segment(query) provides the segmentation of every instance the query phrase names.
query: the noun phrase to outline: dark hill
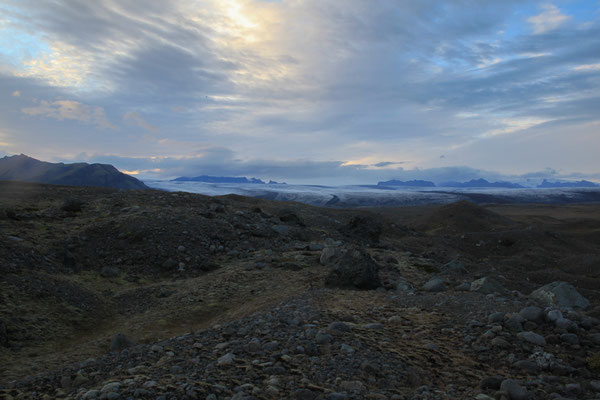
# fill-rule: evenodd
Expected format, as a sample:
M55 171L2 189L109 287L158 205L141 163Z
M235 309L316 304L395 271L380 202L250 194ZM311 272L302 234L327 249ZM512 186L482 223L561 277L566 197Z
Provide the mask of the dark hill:
M123 189L149 189L146 185L137 179L120 172L113 165L103 164L75 163L71 164L45 162L20 154L22 155L8 156L0 159L0 180L32 182L51 184L77 186L85 186L108 187Z

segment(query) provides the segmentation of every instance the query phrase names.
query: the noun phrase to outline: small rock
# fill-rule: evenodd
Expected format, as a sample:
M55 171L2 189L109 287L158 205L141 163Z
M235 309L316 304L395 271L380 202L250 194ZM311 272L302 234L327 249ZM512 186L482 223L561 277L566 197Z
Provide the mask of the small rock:
M539 370L538 364L534 362L529 360L521 360L516 362L512 365L517 368L531 374L536 374Z
M529 395L527 391L518 381L510 379L506 379L501 383L500 390L506 392L511 400L529 400Z
M503 348L501 349L507 349L511 347L511 344L501 337L494 337L496 338L492 339L491 344L493 347Z
M560 341L567 344L576 345L580 343L578 336L575 334L569 333L565 333L560 335Z
M359 381L342 381L339 385L339 389L343 390L343 391L357 394L362 393L366 391L366 389L363 383Z
M500 323L504 320L505 314L506 313L500 312L495 312L488 315L488 323Z
M297 400L313 400L316 398L316 394L311 391L312 390L306 389L297 389L294 393L294 398Z
M222 366L229 365L233 364L234 358L235 360L235 355L232 353L228 353L223 356L217 359L217 365Z
M114 392L118 392L120 387L120 383L118 382L111 382L104 385L101 390L102 393Z
M328 334L325 334L320 332L318 333L317 333L315 337L316 343L321 345L330 343L332 340L332 336Z
M480 385L479 385L481 389L486 390L497 390L501 387L500 386L504 379L504 377L496 375L497 376L489 376L481 380Z
M384 325L380 323L371 323L363 325L364 330L365 329L376 330L380 330L384 328Z
M340 351L344 353L351 354L355 352L354 348L346 344L342 344L340 347Z
M471 284L470 291L486 294L500 293L501 294L506 292L506 289L497 281L492 278L484 277L479 279L472 282Z
M544 337L534 332L528 331L526 332L521 332L517 334L517 337L522 340L536 345L539 346L544 346L546 345L546 341Z
M351 330L350 326L345 323L341 321L335 321L330 324L329 325L327 329L329 333L335 334L351 332Z
M98 390L89 390L84 394L82 398L85 400L89 400L96 399L100 396L101 392Z
M434 277L424 284L422 288L424 291L433 292L440 292L445 290L445 286L444 279L440 277Z
M530 306L524 308L520 310L519 315L528 321L538 322L539 321L543 318L543 311L541 308L534 306Z
M582 393L582 388L580 384L578 383L571 383L565 385L565 392L572 395L578 395Z

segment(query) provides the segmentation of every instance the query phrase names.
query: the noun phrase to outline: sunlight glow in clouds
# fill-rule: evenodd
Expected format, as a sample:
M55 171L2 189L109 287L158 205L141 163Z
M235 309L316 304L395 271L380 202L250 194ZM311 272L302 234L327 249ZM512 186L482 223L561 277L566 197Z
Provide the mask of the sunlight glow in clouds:
M463 0L379 0L371 3L363 0L188 0L130 2L109 0L0 0L0 88L6 95L0 99L0 126L12 150L47 159L107 159L123 170L166 177L211 171L241 175L252 174L292 181L286 176L353 181L366 178L365 171L399 173L408 168L449 168L460 164L484 170L500 149L512 156L496 169L570 169L582 164L586 173L597 173L597 164L587 149L600 147L600 135L594 133L600 101L600 5L590 6L589 1L480 1L476 6ZM578 147L562 153L563 144L548 132L565 132ZM53 146L42 146L40 138L52 138Z

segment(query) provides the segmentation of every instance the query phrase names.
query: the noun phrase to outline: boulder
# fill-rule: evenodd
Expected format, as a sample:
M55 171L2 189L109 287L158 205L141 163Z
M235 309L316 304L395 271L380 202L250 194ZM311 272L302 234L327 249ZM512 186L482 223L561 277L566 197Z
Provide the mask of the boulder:
M520 310L519 315L528 321L538 322L542 320L544 316L544 313L542 309L538 307L533 306L529 306L524 308Z
M546 341L544 337L534 332L528 331L525 332L517 333L517 337L522 340L533 344L539 346L544 346L546 345Z
M320 259L320 263L323 265L327 265L333 263L340 256L340 252L339 248L335 247L325 247L321 252Z
M378 270L378 266L367 253L361 250L349 251L338 260L333 268L326 278L325 283L329 287L350 288L369 290L376 289L382 286Z
M422 288L424 291L433 292L440 292L445 290L445 288L444 279L440 277L434 277L424 284Z
M527 391L518 381L510 379L506 379L501 383L500 390L508 394L509 398L512 400L525 400L529 399L529 395Z
M556 281L535 290L530 295L530 297L539 301L547 305L553 305L562 308L575 308L586 309L590 306L590 302L584 297L570 284L566 282L560 282Z

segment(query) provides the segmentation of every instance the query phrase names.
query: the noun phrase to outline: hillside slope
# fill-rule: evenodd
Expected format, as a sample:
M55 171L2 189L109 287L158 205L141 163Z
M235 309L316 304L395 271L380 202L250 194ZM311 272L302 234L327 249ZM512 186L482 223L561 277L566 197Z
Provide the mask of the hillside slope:
M5 157L0 159L0 180L32 182L61 185L107 187L123 189L149 189L146 185L137 179L120 172L113 165L103 164L75 163L71 164L44 162L22 154L18 155Z

